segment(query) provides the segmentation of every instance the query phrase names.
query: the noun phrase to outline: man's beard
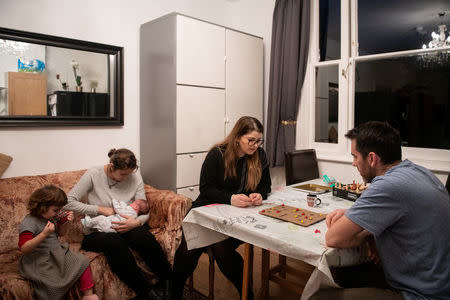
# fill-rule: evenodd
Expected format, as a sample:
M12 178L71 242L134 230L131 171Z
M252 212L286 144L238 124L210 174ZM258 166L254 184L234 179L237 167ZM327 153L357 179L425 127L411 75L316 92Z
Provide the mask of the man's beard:
M374 178L376 177L375 172L371 172L373 171L370 169L367 175L363 176L362 176L364 181L366 182L364 183L371 183Z

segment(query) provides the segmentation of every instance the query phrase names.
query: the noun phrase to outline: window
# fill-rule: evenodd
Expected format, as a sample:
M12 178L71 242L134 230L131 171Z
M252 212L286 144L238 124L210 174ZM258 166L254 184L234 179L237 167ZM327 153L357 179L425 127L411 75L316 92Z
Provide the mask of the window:
M321 0L315 3L313 18L315 30L311 51L311 60L314 67L311 71L312 83L311 91L314 95L313 113L314 123L311 143L314 148L338 151L348 149L349 143L341 137L350 129L359 124L371 120L387 121L399 130L402 138L404 154L414 148L427 148L449 161L450 136L450 47L429 49L422 46L430 43L432 31L438 32L439 26L445 24L450 28L450 2L435 0L345 0L335 1ZM337 130L336 139L331 139L328 130L332 127ZM338 50L330 45L338 45ZM446 39L450 33L446 30Z
M449 105L450 93L450 56L443 52L425 55L421 54L402 56L366 61L357 61L355 65L356 74L354 100L355 105L354 120L355 125L371 120L387 121L400 131L403 146L414 147L444 149L450 149L450 110Z
M359 55L367 55L421 49L424 44L428 44L431 38L431 33L438 30L438 25L446 21L449 26L450 17L439 16L439 12L449 13L450 6L448 2L437 0L379 0L375 1L365 0L358 0L357 3L357 34L359 47L358 48Z
M340 36L340 0L320 0L319 37L320 61L325 61L339 59L340 57L340 45L341 41Z
M315 117L315 142L337 143L338 141L337 131L338 125L338 82L339 78L337 65L330 66L321 66L316 68L316 82L321 83L316 86Z

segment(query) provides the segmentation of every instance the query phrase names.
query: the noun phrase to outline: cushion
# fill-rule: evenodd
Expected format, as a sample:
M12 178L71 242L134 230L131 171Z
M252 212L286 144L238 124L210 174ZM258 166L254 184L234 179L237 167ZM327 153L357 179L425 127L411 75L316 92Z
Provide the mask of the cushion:
M11 162L13 158L11 156L0 153L0 178L6 169L7 169Z

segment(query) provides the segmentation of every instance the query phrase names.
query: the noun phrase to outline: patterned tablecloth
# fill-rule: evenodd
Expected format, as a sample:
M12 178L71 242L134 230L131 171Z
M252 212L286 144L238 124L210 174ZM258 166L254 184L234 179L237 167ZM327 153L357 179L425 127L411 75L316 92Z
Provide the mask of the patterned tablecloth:
M360 263L367 260L366 251L363 247L351 249L337 249L325 247L325 234L327 229L325 221L318 222L308 227L304 227L259 214L260 210L269 208L273 206L283 204L320 213L328 213L336 209L343 208L347 209L352 206L354 202L335 197L329 192L317 196L323 201L318 207L308 207L306 200L306 193L292 187L288 186L273 192L261 206L255 207L240 208L229 205L215 204L192 209L183 221L183 229L189 249L206 246L223 240L230 236L262 248L296 259L304 261L316 267L307 284L302 295L302 299L307 299L322 286L337 287L332 278L329 266L346 266ZM307 183L321 183L316 180Z

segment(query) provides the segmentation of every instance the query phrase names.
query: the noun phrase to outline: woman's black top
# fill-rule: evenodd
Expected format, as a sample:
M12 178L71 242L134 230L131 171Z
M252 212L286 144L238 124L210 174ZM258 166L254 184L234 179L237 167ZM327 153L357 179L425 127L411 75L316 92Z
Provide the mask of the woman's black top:
M262 169L262 175L259 183L257 187L254 191L246 191L245 187L247 172L247 161L248 155L239 158L236 165L236 177L229 177L224 181L225 166L224 159L224 148L215 147L208 152L202 167L200 177L200 195L193 203L193 207L197 207L215 203L227 204L231 204L231 196L234 194L243 194L248 195L252 193L260 193L265 200L271 189L271 180L267 158L264 149L258 148L260 162Z

